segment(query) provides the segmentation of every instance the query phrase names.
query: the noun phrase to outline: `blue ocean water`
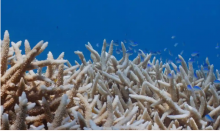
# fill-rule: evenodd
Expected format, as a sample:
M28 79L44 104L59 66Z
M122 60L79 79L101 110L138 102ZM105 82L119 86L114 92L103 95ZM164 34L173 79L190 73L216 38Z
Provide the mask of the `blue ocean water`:
M75 60L79 61L78 56L73 53L78 50L83 52L88 61L90 58L90 54L84 45L90 42L94 48L100 52L103 39L106 39L108 43L112 40L120 42L125 40L128 41L132 40L138 43L138 46L134 47L137 52L139 48L148 52L153 51L161 51L161 55L156 55L157 59L162 58L164 62L171 59L175 64L175 59L180 52L184 51L182 55L187 62L192 53L196 51L199 52L199 56L194 63L195 68L204 62L207 56L212 64L214 64L215 69L220 69L220 49L215 48L220 40L220 0L186 0L182 1L178 0L114 0L109 1L105 0L86 0L82 1L76 0L68 0L64 1L58 0L17 0L1 0L1 40L5 30L9 30L10 39L15 42L22 40L28 39L32 47L41 40L48 41L49 44L45 51L37 57L40 60L46 59L48 51L51 51L56 59L60 53L65 52L65 59L67 59L74 65ZM116 48L114 46L114 55L119 59L121 55L115 52ZM129 59L133 59L138 55L134 53ZM24 54L24 46L22 46L23 52ZM173 44L178 43L176 47ZM174 56L169 55L169 50L172 55ZM170 38L175 35L174 39ZM166 52L163 48L167 48ZM130 44L128 42L126 46Z

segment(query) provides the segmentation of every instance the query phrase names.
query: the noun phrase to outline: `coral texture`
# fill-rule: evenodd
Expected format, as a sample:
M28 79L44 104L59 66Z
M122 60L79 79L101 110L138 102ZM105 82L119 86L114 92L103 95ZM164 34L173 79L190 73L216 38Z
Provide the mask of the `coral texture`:
M75 65L71 65L69 61L64 59L64 53L61 53L59 57L55 59L50 51L46 60L37 61L36 56L40 54L47 47L48 43L41 41L32 48L27 40L24 41L25 49L25 54L22 54L20 47L22 42L10 42L8 31L5 31L4 38L1 42L1 125L1 129L14 129L18 130L25 129L54 129L58 130L77 129L81 130L86 129L92 129L96 130L105 129L123 129L142 130L159 129L168 130L172 129L181 130L196 130L211 129L220 130L220 85L213 81L220 80L220 76L218 70L214 71L214 66L210 64L208 58L206 61L209 70L206 74L202 65L200 70L194 70L192 62L187 63L182 56L178 56L182 64L178 66L173 63L168 64L158 60L154 57L152 60L152 54L139 54L134 60L130 60L123 42L121 44L123 52L123 57L118 61L113 55L113 41L111 42L108 53L106 52L107 42L103 40L103 46L100 55L89 42L86 47L91 53L91 60L86 61L82 51L73 52L80 57L81 64L75 60ZM47 72L42 72L44 66ZM141 62L141 56L145 58ZM197 77L193 77L195 73Z

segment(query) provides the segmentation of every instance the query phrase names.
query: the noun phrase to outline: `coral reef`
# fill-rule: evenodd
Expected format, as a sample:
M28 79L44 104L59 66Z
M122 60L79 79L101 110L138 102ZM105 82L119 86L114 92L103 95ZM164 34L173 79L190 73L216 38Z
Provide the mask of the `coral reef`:
M151 61L152 54L139 54L134 60L130 60L123 42L121 44L123 52L123 57L118 61L113 55L113 41L111 42L108 53L106 51L106 42L104 39L101 55L89 43L85 46L91 53L91 60L86 61L82 52L74 51L79 57L82 64L75 61L75 65L71 65L69 61L64 59L64 52L56 60L50 51L46 60L37 61L36 57L47 47L48 43L41 41L31 49L29 42L25 39L25 55L20 51L21 41L16 43L11 42L12 47L10 47L9 32L5 31L4 38L1 44L1 129L14 129L18 130L23 129L54 129L58 130L65 129L92 129L96 130L103 129L128 129L139 130L162 129L168 130L172 129L181 130L194 130L211 129L220 130L220 84L213 82L220 77L218 70L214 74L214 66L210 64L208 59L205 60L210 71L206 74L202 65L200 70L194 70L192 62L187 64L182 56L178 56L181 60L181 65L178 66L173 63L169 64L158 60L154 57ZM42 72L42 67L46 67L46 73ZM142 62L140 56L145 57ZM193 77L195 73L197 77Z

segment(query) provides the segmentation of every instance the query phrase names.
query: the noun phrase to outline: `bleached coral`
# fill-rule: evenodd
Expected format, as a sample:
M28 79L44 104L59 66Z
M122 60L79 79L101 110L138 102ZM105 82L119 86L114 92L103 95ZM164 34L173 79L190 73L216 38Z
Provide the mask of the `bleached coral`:
M12 48L10 45L9 32L5 31L4 39L1 43L1 117L2 121L1 125L1 129L30 129L34 130L43 129L54 129L58 130L65 129L92 129L96 130L103 129L131 129L135 130L166 129L166 130L173 129L179 130L192 129L220 129L220 85L214 83L214 80L220 79L220 75L217 69L214 74L214 66L210 64L208 59L205 59L209 69L208 75L203 70L203 65L200 70L194 70L192 64L186 62L182 56L178 56L181 61L181 65L179 67L173 63L170 64L157 60L155 56L151 61L152 54L139 54L133 61L129 59L129 54L126 54L126 49L123 42L121 44L123 53L123 57L118 61L113 55L113 41L111 42L108 53L106 51L106 40L104 40L101 55L89 43L85 46L91 53L91 57L92 61L87 61L84 57L83 52L75 51L83 64L79 64L76 60L73 66L66 60L64 60L64 52L55 60L53 54L49 51L47 60L38 61L36 58L47 46L48 42L40 41L35 47L31 49L29 42L25 39L25 55L20 51L21 41L16 43L12 42ZM193 86L199 86L202 90L194 90ZM47 68L46 73L42 73L43 66ZM142 62L140 55L145 58ZM194 72L198 77L194 78ZM152 66L150 69L148 63ZM33 71L37 68L37 72Z

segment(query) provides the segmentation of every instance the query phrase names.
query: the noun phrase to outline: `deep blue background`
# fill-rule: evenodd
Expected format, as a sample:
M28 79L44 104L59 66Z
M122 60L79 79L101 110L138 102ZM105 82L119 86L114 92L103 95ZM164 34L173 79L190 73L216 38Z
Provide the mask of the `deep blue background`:
M56 59L61 52L65 52L65 59L68 59L73 65L75 60L79 60L77 55L73 52L77 50L83 51L87 61L90 57L85 45L88 41L97 49L101 50L101 47L95 47L96 43L101 44L105 37L109 43L112 40L120 40L129 39L137 41L140 45L136 49L146 49L155 51L162 50L162 55L163 60L170 59L174 60L177 55L183 50L184 50L183 56L187 61L193 51L199 51L200 53L199 64L202 64L206 57L209 57L210 63L214 64L215 68L220 69L220 57L217 57L218 52L220 55L220 49L215 49L217 42L220 42L220 0L166 0L108 0L86 0L82 1L78 0L67 0L63 1L59 0L2 0L1 3L1 38L5 30L9 30L11 40L15 42L22 40L28 39L32 47L41 40L48 41L49 45L45 51L37 59L46 59L48 51L51 51ZM175 55L172 57L167 54L169 53L163 51L166 46ZM180 44L176 47L173 46L176 42ZM181 42L186 42L184 47ZM136 55L134 55L129 58L133 59ZM170 38L175 35L175 39ZM118 56L118 60L120 56L115 53L113 53Z

